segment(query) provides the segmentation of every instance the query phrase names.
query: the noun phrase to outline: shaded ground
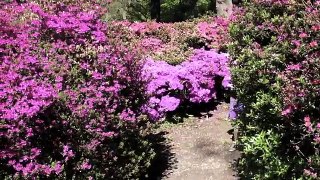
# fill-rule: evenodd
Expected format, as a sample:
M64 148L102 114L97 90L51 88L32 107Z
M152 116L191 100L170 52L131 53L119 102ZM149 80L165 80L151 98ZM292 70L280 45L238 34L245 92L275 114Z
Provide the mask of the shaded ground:
M228 108L227 104L217 105L217 109L209 113L211 117L204 116L200 118L196 117L190 118L183 123L177 125L163 124L161 133L163 138L159 147L160 155L154 163L154 167L149 178L150 179L183 180L208 180L212 179L219 180L230 180L237 179L231 165L234 160L238 158L239 152L235 151L231 152L229 150L232 144L232 135L227 133L231 128L230 122L227 121Z

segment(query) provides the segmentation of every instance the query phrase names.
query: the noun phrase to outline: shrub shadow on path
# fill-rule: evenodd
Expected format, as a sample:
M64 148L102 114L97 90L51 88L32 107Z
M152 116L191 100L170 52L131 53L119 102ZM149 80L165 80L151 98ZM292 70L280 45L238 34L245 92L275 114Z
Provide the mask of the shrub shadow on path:
M232 145L232 135L227 133L232 129L230 123L226 120L228 112L228 105L224 103L219 105L211 108L215 111L209 111L201 117L194 116L191 118L187 119L182 123L175 124L164 128L163 132L158 133L159 142L157 152L161 152L153 163L153 165L149 173L149 179L155 180L159 179L176 180L190 180L199 179L203 180L218 179L231 180L238 179L236 172L233 168L233 166L241 154L237 151L228 151Z

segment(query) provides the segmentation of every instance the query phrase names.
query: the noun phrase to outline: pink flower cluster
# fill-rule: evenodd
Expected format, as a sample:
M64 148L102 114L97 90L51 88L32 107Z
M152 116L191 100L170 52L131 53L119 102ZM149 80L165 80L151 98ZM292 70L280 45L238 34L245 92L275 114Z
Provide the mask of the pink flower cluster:
M126 38L118 38L120 39L124 39L126 44L129 44L133 49L138 48L142 49L144 57L151 57L156 60L165 60L171 64L177 64L187 59L192 54L193 50L205 47L218 50L225 49L228 41L228 27L230 20L228 19L216 17L217 18L205 18L187 22L167 23L145 22L135 22L131 23L127 21L112 22L111 27L113 28L117 28L126 33Z
M163 43L161 39L155 38L150 37L152 38L147 38L142 40L141 43L141 47L146 50L149 51L159 51L159 48L160 50L163 46Z
M218 49L222 47L223 46L225 46L228 41L228 28L230 20L225 18L219 17L215 17L215 18L208 22L201 22L197 24L198 34L199 32L200 37L204 38L209 47Z
M114 161L115 154L119 152L110 145L114 137L120 136L130 130L130 128L124 130L119 124L129 124L131 129L137 126L138 117L142 114L141 107L144 102L144 88L145 84L140 77L141 68L135 54L120 46L116 47L110 46L106 37L107 31L105 24L100 21L100 12L90 11L84 11L75 6L66 6L62 4L54 5L47 12L35 4L5 3L0 10L0 135L0 177L12 177L24 179L52 178L73 179L76 175L93 176L98 173L107 176L110 172L106 166Z
M142 56L118 41L124 35L106 26L100 19L103 13L98 7L84 8L79 5L53 4L48 3L45 9L34 3L1 3L0 16L0 167L0 177L9 177L13 176L18 179L41 179L46 178L59 179L70 179L80 177L95 177L99 173L99 178L104 179L114 172L108 166L118 164L117 158L123 158L120 151L130 151L136 147L129 146L121 147L121 142L131 138L140 137L141 129L145 127L141 119L147 115L154 120L158 120L168 112L174 111L184 102L200 103L210 101L216 97L216 89L222 87L226 88L230 86L230 76L227 54L220 54L215 51L196 50L188 60L177 66L173 66L161 61L155 61L149 58L146 62L140 60ZM171 24L161 24L153 23L134 23L130 25L130 30L139 37L137 49L145 54L168 50L171 47L185 46L178 43L187 41L187 35L180 37L184 32ZM211 39L219 33L209 35ZM193 34L192 28L188 35ZM124 37L130 39L130 35ZM114 35L114 39L109 38Z
M208 102L216 97L216 90L221 87L228 88L231 86L231 78L228 63L228 58L227 54L220 54L214 51L196 50L190 59L176 66L170 65L164 61L155 61L149 58L144 65L143 72L145 78L150 80L147 87L147 93L152 96L152 97L146 107L147 110L153 119L158 119L163 116L166 112L173 111L177 109L180 103L185 102L199 103ZM222 82L219 82L218 77L222 78Z

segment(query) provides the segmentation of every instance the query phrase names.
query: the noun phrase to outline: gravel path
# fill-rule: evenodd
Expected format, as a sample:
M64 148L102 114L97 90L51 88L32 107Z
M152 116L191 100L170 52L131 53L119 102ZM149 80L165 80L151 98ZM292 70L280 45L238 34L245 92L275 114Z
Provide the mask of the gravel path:
M232 169L231 164L239 156L239 152L235 151L231 152L229 150L232 144L231 136L227 133L231 128L230 122L226 121L228 110L227 104L223 104L218 106L216 110L213 111L211 117L197 118L192 118L186 122L178 125L174 125L165 129L168 133L164 136L170 140L171 147L170 152L173 157L170 161L173 161L170 168L163 172L162 177L156 179L177 180L233 180L238 178L234 177L235 173Z

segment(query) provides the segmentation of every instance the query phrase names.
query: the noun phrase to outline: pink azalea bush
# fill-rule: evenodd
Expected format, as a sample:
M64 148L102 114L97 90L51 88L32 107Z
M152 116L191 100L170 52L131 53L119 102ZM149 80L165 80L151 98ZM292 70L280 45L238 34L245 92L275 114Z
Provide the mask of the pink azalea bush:
M111 28L117 29L125 33L126 38L118 38L122 41L129 47L136 49L137 47L141 51L144 57L151 57L158 60L165 59L172 64L176 64L181 62L185 60L191 53L191 49L187 47L185 43L180 39L185 38L194 30L190 29L188 30L185 28L184 34L179 31L175 28L173 23L167 23L145 22L135 22L121 21L119 22L112 22L110 25Z
M119 40L124 42L129 47L141 49L142 53L145 57L150 57L156 60L164 60L172 64L179 64L188 59L188 57L192 55L194 49L199 49L203 48L210 49L225 50L228 39L227 33L229 22L230 20L222 18L203 17L205 18L195 19L191 21L184 22L170 23L142 22L131 22L127 21L113 22L110 24L111 28L117 29L125 33L125 38L123 37L119 38Z
M207 21L200 22L197 24L197 28L199 36L204 39L208 47L216 49L225 49L227 45L228 41L228 29L230 21L229 19L221 17L215 17Z
M156 61L152 59L148 59L143 68L143 76L147 79L151 79L147 86L147 93L152 96L147 105L146 108L152 119L158 119L164 116L166 112L174 111L178 108L180 104L187 102L196 103L206 103L216 98L217 89L222 87L226 89L230 87L230 82L231 78L228 66L228 58L227 54L220 54L215 51L196 50L190 58L179 65L173 66L164 61Z
M41 179L45 178L60 179L103 179L107 178L116 179L123 178L127 179L138 178L147 170L154 155L151 143L148 139L149 132L148 119L157 120L176 110L184 103L205 103L216 98L217 89L222 87L226 88L230 86L230 75L228 65L228 56L215 51L195 50L189 46L193 38L198 39L193 21L185 24L133 23L128 25L128 22L108 26L100 20L105 11L97 2L79 0L66 0L62 2L33 0L37 3L19 2L1 2L0 19L0 177L18 179ZM154 61L151 57L167 57L166 52L176 58L180 52L182 60L189 59L175 67L163 61Z
M19 179L36 179L40 178L67 179L74 179L137 178L150 164L153 153L150 144L146 139L148 132L145 119L141 109L147 98L144 92L145 82L140 77L141 66L135 53L121 46L112 46L107 38L108 31L105 24L100 21L101 14L96 10L83 10L77 6L60 4L51 6L48 10L44 10L36 4L28 3L2 3L0 11L0 128L0 177Z

